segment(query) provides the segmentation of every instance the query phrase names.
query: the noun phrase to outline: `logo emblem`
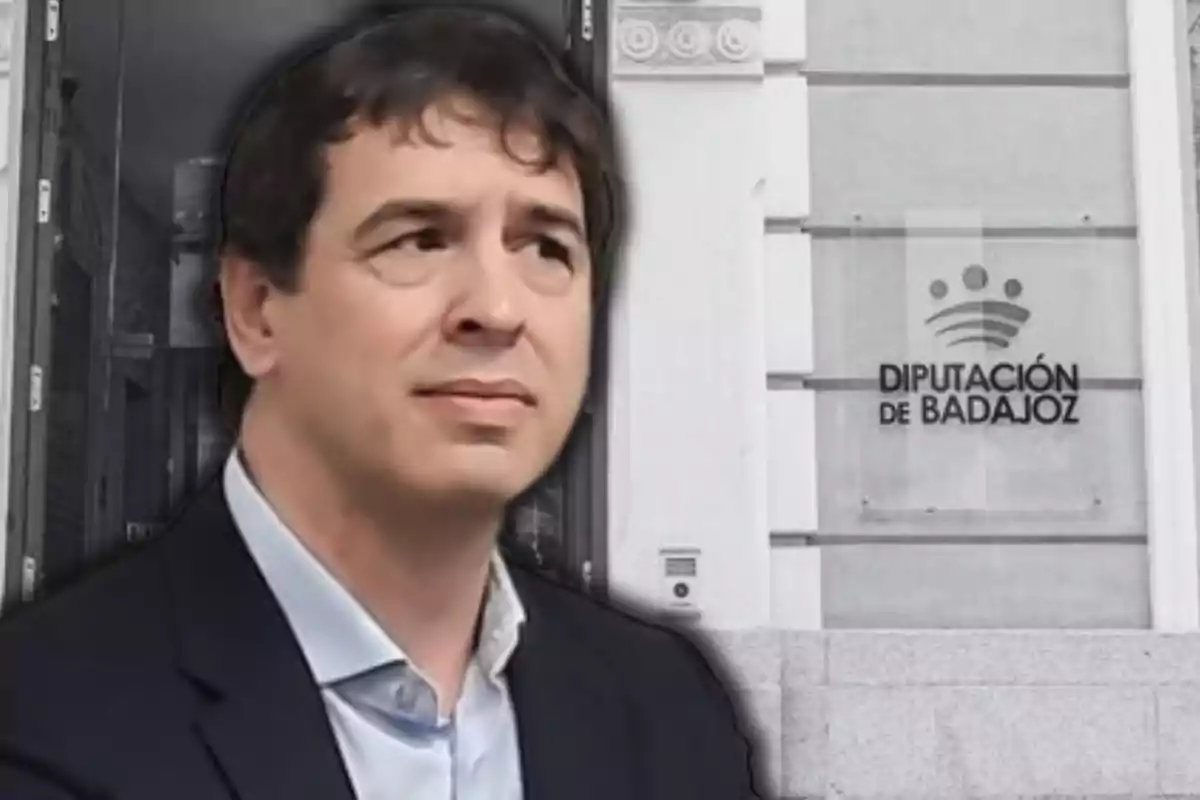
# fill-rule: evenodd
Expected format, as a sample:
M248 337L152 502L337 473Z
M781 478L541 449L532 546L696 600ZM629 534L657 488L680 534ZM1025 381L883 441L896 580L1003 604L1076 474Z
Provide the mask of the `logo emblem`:
M1031 312L1015 302L1023 292L1023 285L1016 279L1007 279L1001 287L1006 300L979 296L988 288L990 277L984 266L973 264L963 269L961 283L966 292L977 297L959 302L938 311L925 320L926 326L935 326L935 336L948 338L948 348L971 343L983 343L987 349L1006 349L1031 316ZM947 300L950 289L945 281L938 279L931 282L929 291L934 300L940 302Z

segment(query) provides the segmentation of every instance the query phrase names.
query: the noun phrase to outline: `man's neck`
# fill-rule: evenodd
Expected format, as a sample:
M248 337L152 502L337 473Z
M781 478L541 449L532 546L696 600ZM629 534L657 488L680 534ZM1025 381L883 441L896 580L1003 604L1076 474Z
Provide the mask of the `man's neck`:
M283 522L361 604L414 663L436 684L441 710L447 713L457 701L473 647L473 636L486 591L491 560L502 512L460 519L413 503L397 503L390 509L373 508L355 497L346 480L339 480L330 467L298 441L264 420L247 419L241 434L241 456L250 475Z

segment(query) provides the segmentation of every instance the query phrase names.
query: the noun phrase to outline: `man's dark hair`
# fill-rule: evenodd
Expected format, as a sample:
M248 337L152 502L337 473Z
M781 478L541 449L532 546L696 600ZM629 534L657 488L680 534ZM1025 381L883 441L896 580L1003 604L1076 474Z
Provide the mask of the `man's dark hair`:
M623 230L626 194L610 112L533 27L497 10L446 2L413 5L400 11L369 14L293 54L254 96L235 128L220 194L221 246L258 264L272 283L285 291L297 288L307 230L325 195L326 146L350 138L355 124L407 126L407 133L430 138L421 125L422 111L456 94L469 98L488 115L473 122L494 127L511 156L507 133L514 128L534 130L541 140L543 170L568 158L580 176L593 269L598 324L611 291ZM236 425L252 384L228 351L221 377L222 406Z

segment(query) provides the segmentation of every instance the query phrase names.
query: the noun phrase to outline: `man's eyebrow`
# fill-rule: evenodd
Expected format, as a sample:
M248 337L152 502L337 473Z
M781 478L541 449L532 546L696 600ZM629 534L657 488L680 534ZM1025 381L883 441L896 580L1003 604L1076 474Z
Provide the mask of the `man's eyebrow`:
M443 222L450 218L463 215L464 210L444 201L421 199L398 199L385 200L355 227L351 238L359 242L387 223L403 220L427 222ZM570 209L541 202L530 202L521 205L520 212L528 221L544 227L565 229L582 241L587 239L584 224L580 217Z
M407 220L431 222L444 220L459 213L452 205L440 201L417 199L391 199L382 203L355 227L352 237L355 241L362 240L384 224L400 220Z
M542 203L531 203L524 206L523 211L526 217L535 223L546 227L566 229L582 241L587 240L584 224L578 215L569 209Z

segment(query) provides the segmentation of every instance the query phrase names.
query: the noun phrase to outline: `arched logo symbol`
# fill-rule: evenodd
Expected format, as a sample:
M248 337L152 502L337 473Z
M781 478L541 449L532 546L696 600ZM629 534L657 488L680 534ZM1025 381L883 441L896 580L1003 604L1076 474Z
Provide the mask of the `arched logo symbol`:
M1015 302L1023 292L1023 285L1016 279L1007 279L1002 287L1005 300L979 297L988 287L991 278L986 269L977 263L964 268L961 277L962 287L971 295L978 297L958 302L936 312L925 320L925 325L934 327L935 336L945 339L949 347L972 343L981 343L989 349L1006 349L1032 315L1029 310ZM929 291L934 300L940 302L947 300L950 289L945 281L939 279L931 282Z

